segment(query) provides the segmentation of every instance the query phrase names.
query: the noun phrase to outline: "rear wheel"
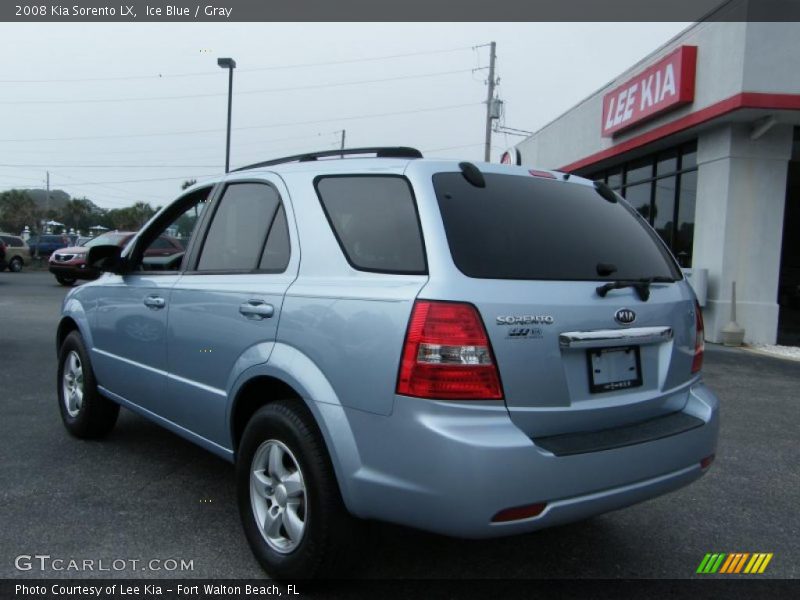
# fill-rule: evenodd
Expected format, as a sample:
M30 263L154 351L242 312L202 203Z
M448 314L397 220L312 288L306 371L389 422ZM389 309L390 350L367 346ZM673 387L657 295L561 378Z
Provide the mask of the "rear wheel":
M56 279L61 285L66 286L73 286L76 281L76 279L59 275L55 275Z
M18 257L14 257L10 262L8 267L10 272L21 272L23 265L23 261Z
M267 572L274 578L306 578L340 576L346 567L348 554L345 550L354 534L356 522L345 509L324 443L312 417L300 402L289 400L268 404L254 414L244 432L237 457L237 492L240 514L247 539L255 556Z
M60 349L58 375L58 395L59 407L65 428L73 435L80 438L96 438L103 437L113 429L119 414L119 405L101 396L98 391L96 382L82 338L76 330L67 336Z

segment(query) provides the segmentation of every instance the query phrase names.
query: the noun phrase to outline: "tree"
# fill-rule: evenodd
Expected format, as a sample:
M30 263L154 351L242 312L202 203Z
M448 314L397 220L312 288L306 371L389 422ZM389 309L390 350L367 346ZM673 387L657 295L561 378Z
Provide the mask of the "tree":
M137 202L131 208L133 216L137 223L136 230L140 229L156 212L154 208L149 203L143 202Z
M119 209L111 209L106 214L102 224L112 229L127 230L139 230L156 212L149 203L143 202L137 202L133 206Z
M43 217L42 212L37 207L33 199L25 192L17 189L13 189L0 193L0 229L16 234L20 234L27 224L33 230L38 229L39 220Z
M76 230L86 230L92 225L93 213L93 206L89 200L85 198L75 198L67 200L59 212L58 219L62 222L69 228L73 228Z

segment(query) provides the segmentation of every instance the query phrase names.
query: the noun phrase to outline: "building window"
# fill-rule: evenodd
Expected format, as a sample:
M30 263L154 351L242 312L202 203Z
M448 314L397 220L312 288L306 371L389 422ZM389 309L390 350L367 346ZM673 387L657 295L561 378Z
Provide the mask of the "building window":
M678 260L682 267L691 267L697 181L697 152L695 141L587 175L592 179L605 181L610 187L619 193L650 222Z

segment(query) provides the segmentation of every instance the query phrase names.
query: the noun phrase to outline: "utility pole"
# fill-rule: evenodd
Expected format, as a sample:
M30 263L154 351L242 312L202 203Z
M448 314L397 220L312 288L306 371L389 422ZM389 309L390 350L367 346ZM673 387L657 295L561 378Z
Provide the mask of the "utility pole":
M48 218L50 199L50 182L49 171L46 171L46 193L44 217L40 222L40 226L38 236L35 252L35 258L38 260L40 256L41 237L46 231L46 225Z
M341 157L344 158L345 140L346 134L346 130L344 129L342 130L341 131L341 147L340 147L342 152Z
M490 44L490 58L488 82L488 89L486 105L486 118L485 141L485 152L484 161L490 162L491 148L492 122L492 108L495 85L496 42L492 41Z

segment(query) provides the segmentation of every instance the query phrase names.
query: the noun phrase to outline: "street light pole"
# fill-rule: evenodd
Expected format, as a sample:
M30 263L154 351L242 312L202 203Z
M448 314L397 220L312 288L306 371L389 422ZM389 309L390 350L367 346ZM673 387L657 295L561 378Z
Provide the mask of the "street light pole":
M226 150L225 167L225 173L229 173L230 159L231 122L232 110L232 96L233 70L236 66L236 62L231 58L218 58L218 67L229 69L228 99L227 122Z

